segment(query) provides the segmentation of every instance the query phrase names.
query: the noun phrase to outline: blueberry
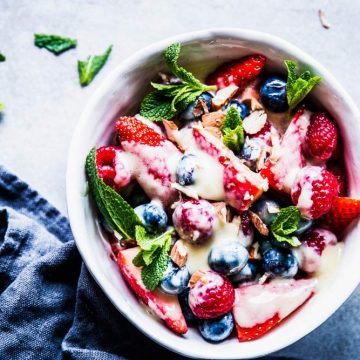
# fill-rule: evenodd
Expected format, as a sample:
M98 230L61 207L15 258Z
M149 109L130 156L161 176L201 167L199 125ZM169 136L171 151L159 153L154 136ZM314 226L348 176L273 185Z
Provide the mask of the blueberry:
M226 112L231 108L229 107L233 107L238 111L241 118L242 119L246 118L249 114L249 108L242 102L238 100L231 100L223 109L224 112Z
M254 213L258 215L265 225L270 225L274 220L275 219L277 214L280 210L280 206L277 202L266 197L262 197L252 205L251 209Z
M284 278L291 278L295 276L298 271L298 262L296 258L292 252L284 248L284 249L277 248L273 247L275 248L270 248L264 251L262 258L262 265L265 272L270 274L270 275L283 277Z
M260 271L260 267L257 263L250 260L248 262L242 270L236 274L230 277L229 276L229 280L235 284L246 282L254 281L258 275Z
M176 170L176 179L179 184L183 186L190 185L194 183L196 179L196 173L197 161L196 163L197 158L196 155L189 153L185 153L178 162Z
M199 100L201 99L205 102L208 109L210 111L212 110L211 106L211 102L213 97L210 93L206 92L202 94L195 100L195 101L188 106L180 116L182 120L188 121L200 118L204 113L204 111L201 106L199 108ZM198 113L194 114L195 107L197 111L199 109Z
M286 81L279 77L274 76L267 79L262 85L260 89L260 97L262 102L267 109L273 112L279 113L284 112L288 109L287 97L286 88Z
M160 289L164 292L173 295L179 294L184 291L187 287L190 278L190 274L186 266L181 267L181 268L176 265L170 258L169 260L168 266L165 272L162 280L160 284Z
M179 302L184 316L187 323L191 324L192 323L196 322L198 318L194 315L189 305L189 303L188 301L190 288L188 286L185 290L178 295Z
M238 273L246 264L248 259L248 253L245 247L237 242L234 241L214 246L211 250L208 257L208 262L211 269L224 275L230 275Z
M233 330L234 326L234 321L231 312L230 312L223 316L218 318L205 320L201 320L199 326L199 330L201 334L204 339L210 342L220 342L228 338Z
M304 233L311 228L313 224L313 220L302 217L298 225L297 229L292 235L298 236Z
M144 224L146 229L151 232L153 232L164 229L166 226L168 219L167 215L161 203L155 200L149 203L139 206L134 209L135 213L137 214Z

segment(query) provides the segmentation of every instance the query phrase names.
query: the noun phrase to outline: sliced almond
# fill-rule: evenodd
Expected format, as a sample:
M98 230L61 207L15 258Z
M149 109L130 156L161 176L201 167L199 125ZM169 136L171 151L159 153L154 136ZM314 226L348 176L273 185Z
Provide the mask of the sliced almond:
M180 267L182 267L186 264L188 256L188 252L187 249L182 240L178 240L174 245L171 250L170 257L173 261L176 264Z
M249 250L249 259L258 260L262 259L261 258L259 243L257 242L253 244Z
M269 235L269 230L265 224L263 222L258 215L251 211L249 211L248 213L251 221L255 227L262 235L267 236Z
M197 101L194 107L193 114L196 117L200 116L203 113L209 113L209 110L206 103L203 99L200 98L199 101Z
M191 277L189 281L189 287L193 287L198 281L203 281L201 282L206 283L206 277L203 275L207 274L205 272L201 270L197 270Z
M163 122L165 130L167 136L170 141L175 141L176 139L174 135L178 130L178 128L176 124L172 121L167 120L163 120Z
M217 110L224 106L237 92L239 89L239 87L235 85L230 85L218 91L217 92L215 96L212 100L212 109Z
M246 133L249 134L255 134L259 132L264 126L267 120L267 115L265 111L259 110L253 112L243 120L243 127Z
M209 126L205 127L204 129L210 133L215 137L219 139L221 139L221 129L217 127Z
M318 13L319 14L319 18L322 25L325 29L329 29L331 26L331 25L327 19L324 11L320 9Z
M177 183L171 183L171 188L172 188L179 191L189 197L195 199L199 199L199 196L197 192L193 187L189 186L183 186Z
M201 120L204 127L215 127L220 128L222 125L225 118L225 114L221 111L216 111L214 112L206 113L202 116Z
M219 218L219 219L222 223L226 223L227 219L227 212L226 203L224 202L215 202L211 204L214 206L216 213Z

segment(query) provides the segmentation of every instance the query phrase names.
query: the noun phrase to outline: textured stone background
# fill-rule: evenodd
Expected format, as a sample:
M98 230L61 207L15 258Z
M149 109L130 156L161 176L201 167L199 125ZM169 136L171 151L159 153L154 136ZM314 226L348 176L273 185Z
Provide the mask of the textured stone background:
M67 149L80 112L90 95L108 73L121 61L143 46L166 37L184 32L212 27L241 27L259 30L280 36L305 50L328 68L347 89L356 102L360 102L360 91L357 81L360 50L360 35L358 31L358 22L360 18L360 3L352 0L314 0L310 1L264 0L199 0L195 1L155 0L37 0L0 0L0 52L6 54L8 60L0 65L0 100L6 104L6 111L0 116L0 163L28 182L62 211L66 213L65 196L65 176ZM304 359L360 359L360 328L359 321L360 289L325 324L308 336L279 354ZM109 62L89 87L82 89L79 85L75 60L85 58L90 54L102 52L110 43L115 45ZM33 32L57 33L77 38L79 42L78 48L59 57L33 46ZM317 13L320 8L325 11L332 27L329 31L321 27Z

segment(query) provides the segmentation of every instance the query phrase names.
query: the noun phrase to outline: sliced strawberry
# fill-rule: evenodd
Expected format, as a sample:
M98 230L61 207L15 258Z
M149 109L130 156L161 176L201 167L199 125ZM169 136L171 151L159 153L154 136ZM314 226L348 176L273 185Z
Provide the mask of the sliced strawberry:
M196 143L201 149L217 159L224 167L224 185L225 201L230 205L239 211L246 211L256 199L261 196L262 192L267 190L267 184L260 175L252 171L245 165L228 149L223 145L221 141L202 128L193 127L193 135Z
M121 117L116 124L116 129L120 144L129 156L129 163L135 163L134 172L136 179L149 198L153 199L156 198L162 201L165 207L176 200L177 191L170 186L176 179L174 163L178 161L182 155L180 151L175 145L153 129L136 118L128 117Z
M120 251L118 255L118 262L121 272L125 279L132 289L139 297L157 316L163 320L169 328L178 333L183 334L187 332L188 328L180 307L177 296L174 296L166 294L157 289L152 292L146 289L141 279L141 269L133 265L132 261L136 254L141 250L138 246L127 250Z
M345 230L350 224L352 222L360 217L360 200L346 197L337 197L334 201L330 210L325 216L325 222L333 231L337 232L341 232Z
M257 54L244 57L238 60L228 62L222 65L218 68L211 74L207 77L206 83L210 85L216 85L220 89L228 86L232 84L241 87L251 80L257 77L263 68L266 62L266 58L262 55Z
M259 285L248 285L242 286L235 290L235 303L233 309L233 313L239 341L250 341L259 338L274 327L280 322L308 300L314 294L316 285L316 280L312 279L305 279L301 280L290 280L286 282L275 283L275 282Z
M296 113L288 127L279 145L274 145L271 156L269 157L260 173L264 178L268 179L270 187L274 190L287 193L290 193L292 185L295 179L297 173L301 168L305 166L305 160L302 149L302 145L306 136L306 132L309 125L310 113L302 108Z

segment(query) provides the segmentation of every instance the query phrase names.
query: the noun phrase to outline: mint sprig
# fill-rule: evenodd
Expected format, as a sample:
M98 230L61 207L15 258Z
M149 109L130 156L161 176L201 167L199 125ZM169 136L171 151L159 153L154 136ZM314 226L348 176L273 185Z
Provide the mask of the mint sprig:
M204 92L214 90L216 90L216 86L208 86L203 84L190 72L178 65L178 61L181 50L181 45L178 43L168 46L163 53L164 59L170 70L176 77L183 81L181 84L168 84L150 83L155 90L145 96L140 107L140 114L149 119L155 121L170 119L180 112L184 110Z
M78 70L80 81L81 86L86 86L90 84L99 71L100 71L107 61L110 54L112 50L112 45L110 45L104 53L100 55L92 55L87 58L87 60L82 61L78 60Z
M0 62L4 62L6 59L5 54L4 56L1 52L0 55Z
M37 47L41 48L45 48L56 55L59 55L64 52L68 50L77 46L77 40L57 35L52 35L42 34L34 34L34 43Z
M286 242L295 247L300 245L300 241L294 236L290 235L297 230L301 217L299 209L295 206L289 206L281 209L272 223L270 227L271 232L277 241L282 242Z
M322 78L318 76L312 76L308 69L298 76L297 71L297 66L295 62L291 60L284 60L285 64L287 68L288 73L287 84L287 99L289 107L289 114L291 114L298 104L308 95L315 85L319 84Z
M135 231L136 235L135 236L137 244L141 249L137 255L133 258L133 264L138 267L142 267L141 274L142 281L147 289L151 291L155 290L159 283L162 279L168 263L168 252L170 251L173 228L164 233L155 237L149 235L142 226L136 226Z
M88 178L89 187L98 208L100 212L109 226L121 234L126 239L135 239L135 227L138 225L142 225L141 221L132 208L122 197L122 196L115 191L109 186L104 183L98 176L96 165L96 150L94 147L88 155L86 161L86 170Z
M224 145L235 152L239 152L244 143L244 132L242 124L242 119L241 119L238 111L234 107L230 107L227 113L221 128L221 131L223 136L222 140L223 140Z

